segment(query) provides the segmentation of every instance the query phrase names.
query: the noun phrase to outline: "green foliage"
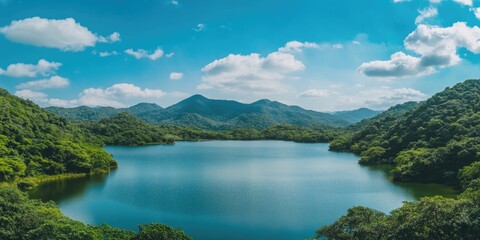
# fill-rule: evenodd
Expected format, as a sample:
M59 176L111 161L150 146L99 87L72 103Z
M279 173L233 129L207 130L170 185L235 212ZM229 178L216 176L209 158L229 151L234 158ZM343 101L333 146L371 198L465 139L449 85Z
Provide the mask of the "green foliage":
M393 239L404 240L413 239L420 240L443 239L447 240L452 239L477 239L480 234L480 202L471 198L464 198L459 200L449 199L441 197L435 197L431 198L425 198L417 202L407 202L400 208L395 210L389 215L384 214L375 210L362 207L356 207L349 210L347 214L339 219L330 226L325 226L317 231L317 238L328 239L369 239L388 240Z
M360 163L380 163L383 161L383 157L386 151L384 148L378 146L374 146L372 147L371 147L367 150L363 152L362 153L360 161Z
M87 173L108 171L112 167L116 167L116 162L90 137L83 134L81 130L71 123L44 110L31 102L11 95L6 91L0 89L0 181L13 181L22 177L68 173Z
M158 126L147 123L127 113L122 113L111 118L101 120L97 122L81 122L77 124L84 131L86 135L91 135L96 137L98 142L107 145L115 145L134 146L150 144L173 144L177 141L220 140L282 140L300 142L328 142L336 136L336 133L332 130L311 129L302 127L287 125L275 125L262 130L254 129L240 129L219 131L207 130L203 130L198 128L181 126Z
M175 229L171 227L159 224L146 224L148 225L144 225L140 226L140 231L138 235L133 239L138 240L189 240L193 239L189 237L180 229Z
M139 225L140 233L114 228L108 225L94 226L87 225L68 218L63 215L53 202L43 203L38 200L32 200L28 198L26 194L13 187L0 187L0 239L19 240L105 240L148 240L152 239L159 240L187 240L191 239L181 230L158 224Z
M436 239L479 239L480 235L480 95L480 80L468 80L433 96L433 97L415 107L399 111L399 106L392 108L376 117L349 128L350 132L332 141L331 150L350 151L363 155L361 162L374 163L390 162L396 165L393 174L394 180L422 182L438 182L454 185L459 184L464 191L458 199L449 199L441 197L425 198L417 202L406 203L400 208L392 211L390 215L376 214L375 210L360 208L350 209L347 215L342 217L332 225L323 227L317 231L317 238L328 239L415 239L421 240ZM362 222L357 219L368 219Z
M350 151L362 155L361 163L390 163L398 165L394 171L394 180L411 181L434 182L452 184L458 184L458 170L480 160L480 111L480 104L474 104L480 102L480 80L468 80L435 95L426 101L416 105L408 103L394 107L372 119L364 121L349 128L350 132L332 142L331 149L339 151ZM384 149L380 156L371 157L371 149L378 149L379 147Z

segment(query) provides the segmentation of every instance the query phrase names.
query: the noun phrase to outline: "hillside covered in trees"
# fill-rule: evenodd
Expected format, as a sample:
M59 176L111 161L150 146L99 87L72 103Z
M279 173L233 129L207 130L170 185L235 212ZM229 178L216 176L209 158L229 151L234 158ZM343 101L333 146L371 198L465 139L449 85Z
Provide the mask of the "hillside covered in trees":
M193 127L177 126L170 126L166 125L162 126L153 125L145 122L138 118L128 113L121 113L116 116L98 121L89 121L76 123L85 134L91 136L104 145L112 145L135 146L151 144L173 144L177 141L219 140L280 140L300 142L327 142L333 139L337 135L334 130L315 130L302 127L287 125L275 125L262 130L254 129L216 130L205 130Z
M73 121L95 121L115 116L121 113L129 113L149 123L157 125L182 126L194 127L206 130L230 130L242 128L256 129L261 130L276 125L289 125L313 128L322 128L346 126L359 119L363 119L373 114L369 111L351 112L346 112L342 113L344 117L304 109L297 106L289 106L275 101L265 100L260 100L250 104L246 104L229 100L219 100L209 99L200 95L194 95L184 100L165 109L155 104L142 103L128 108L123 108L117 109L109 107L101 107L95 108L83 106L75 108L48 107L47 110L57 115Z
M0 182L10 182L22 177L71 173L108 172L111 168L115 168L117 165L110 155L75 126L66 120L44 110L31 102L11 95L6 90L0 90Z
M417 202L409 202L388 214L364 207L356 207L349 209L347 214L329 226L324 226L317 231L317 238L326 239L417 239L421 240L438 239L480 239L480 80L468 80L450 88L417 105L413 104L397 106L370 120L365 121L351 128L353 132L338 138L332 142L331 149L339 151L349 151L361 154L360 163L369 164L388 163L396 166L393 172L393 180L421 182L439 182L457 186L463 193L456 199L449 199L442 197L424 198Z

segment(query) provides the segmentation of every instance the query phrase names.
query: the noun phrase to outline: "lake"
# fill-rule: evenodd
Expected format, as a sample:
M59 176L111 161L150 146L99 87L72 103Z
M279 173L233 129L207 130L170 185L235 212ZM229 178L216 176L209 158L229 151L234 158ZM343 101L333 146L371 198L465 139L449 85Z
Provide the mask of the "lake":
M138 224L158 222L184 229L187 234L197 240L224 239L234 240L257 239L296 240L314 236L315 230L323 225L331 223L353 206L361 205L388 212L401 206L403 201L416 200L423 196L442 195L452 195L454 190L438 185L414 184L395 184L388 180L388 167L366 167L357 164L358 156L348 153L328 152L328 144L306 144L278 141L207 141L203 142L180 142L172 146L163 145L139 147L104 147L119 163L119 169L105 176L93 176L46 183L31 191L31 197L55 201L65 215L89 224L107 224L136 231Z

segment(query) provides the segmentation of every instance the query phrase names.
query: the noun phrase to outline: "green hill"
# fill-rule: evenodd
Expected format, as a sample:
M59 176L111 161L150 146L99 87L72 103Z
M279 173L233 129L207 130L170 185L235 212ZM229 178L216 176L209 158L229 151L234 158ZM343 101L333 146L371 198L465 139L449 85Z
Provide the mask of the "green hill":
M106 172L117 165L110 155L103 150L99 145L94 145L95 141L86 136L78 129L66 120L46 111L29 101L10 95L7 91L0 89L0 139L0 181L13 181L17 178L44 175L52 175L68 173L81 173Z
M261 100L251 104L245 104L234 101L226 100L215 100L206 98L200 95L195 95L165 109L153 104L142 103L129 108L117 109L105 107L95 108L85 107L69 108L49 107L45 109L57 115L58 115L74 121L93 120L99 120L114 116L123 112L129 113L149 123L160 125L171 125L197 127L202 129L217 130L223 130L243 128L248 128L263 129L275 125L291 125L314 128L322 128L336 126L346 126L352 123L343 118L329 114L312 111L295 106L289 106L281 103L268 100Z
M334 112L333 115L340 117L352 123L357 123L363 120L372 118L382 113L382 111L370 110L372 109L364 108L354 110Z
M349 209L347 214L328 226L324 226L318 230L316 238L327 239L414 239L422 240L437 239L479 239L480 233L480 90L480 80L468 80L444 91L417 105L410 103L394 107L374 118L362 122L348 129L353 132L336 139L330 147L334 150L352 151L362 155L360 162L369 164L382 163L396 164L393 174L394 180L422 182L437 182L450 184L460 187L463 192L455 200L441 197L424 198L419 201L406 203L401 207L388 214L364 207L356 207Z
M409 181L432 182L455 184L460 181L459 170L480 160L480 80L467 80L443 91L433 96L429 99L408 110L403 114L385 118L385 114L391 114L390 110L373 119L369 120L360 124L361 130L333 142L331 146L333 150L346 150L361 154L361 163L391 163L397 165L393 175L396 180Z

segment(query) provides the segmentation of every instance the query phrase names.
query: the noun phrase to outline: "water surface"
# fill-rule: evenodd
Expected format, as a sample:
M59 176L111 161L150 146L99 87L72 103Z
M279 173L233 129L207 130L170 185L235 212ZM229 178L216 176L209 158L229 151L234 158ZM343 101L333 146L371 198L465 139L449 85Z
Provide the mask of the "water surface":
M328 144L305 144L277 141L208 141L204 142L180 142L173 146L117 147L105 147L119 162L120 168L108 175L65 180L44 184L32 191L31 196L46 200L54 200L67 216L91 224L107 223L113 226L135 230L138 224L158 222L177 227L181 227L191 236L198 240L221 239L237 240L253 239L275 239L279 240L302 239L313 236L316 229L323 225L331 223L353 206L361 205L387 212L401 206L403 201L416 200L423 196L439 195L452 195L452 189L437 185L411 184L395 184L389 181L385 167L363 167L357 164L358 157L348 153L328 152Z

